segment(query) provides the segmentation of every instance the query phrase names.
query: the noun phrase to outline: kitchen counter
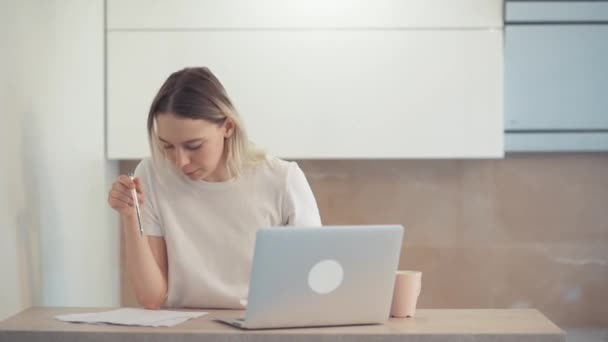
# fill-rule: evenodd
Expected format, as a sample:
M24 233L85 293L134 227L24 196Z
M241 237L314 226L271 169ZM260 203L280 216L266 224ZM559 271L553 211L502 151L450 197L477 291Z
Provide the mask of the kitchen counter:
M80 341L84 342L123 341L293 341L407 341L428 342L450 341L503 342L512 341L565 342L565 333L541 313L533 309L480 309L453 310L447 309L419 309L414 318L391 318L381 325L369 325L283 329L248 331L240 330L216 321L220 317L242 317L245 312L236 310L206 310L210 314L169 328L165 327L158 328L108 325L77 324L58 321L53 317L63 314L103 311L111 308L78 308L32 307L0 323L0 342L17 341Z

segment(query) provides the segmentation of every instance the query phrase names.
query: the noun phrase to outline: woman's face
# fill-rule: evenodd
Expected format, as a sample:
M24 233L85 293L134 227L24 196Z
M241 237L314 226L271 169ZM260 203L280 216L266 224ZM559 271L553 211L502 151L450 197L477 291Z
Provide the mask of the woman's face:
M217 124L206 120L183 118L170 113L160 113L156 118L158 139L160 146L166 156L181 172L192 180L203 180L212 182L223 181L227 179L224 150L225 139L231 135L233 130L233 123L228 119L221 124Z

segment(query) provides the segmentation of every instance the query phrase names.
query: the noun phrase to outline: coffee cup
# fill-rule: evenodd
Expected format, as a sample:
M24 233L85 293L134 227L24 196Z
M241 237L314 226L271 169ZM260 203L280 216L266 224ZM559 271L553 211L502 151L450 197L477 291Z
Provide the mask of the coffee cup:
M394 317L398 317L402 318L407 317L414 317L418 298L421 291L421 284L422 272L418 271L401 270L396 272L394 288L390 315Z

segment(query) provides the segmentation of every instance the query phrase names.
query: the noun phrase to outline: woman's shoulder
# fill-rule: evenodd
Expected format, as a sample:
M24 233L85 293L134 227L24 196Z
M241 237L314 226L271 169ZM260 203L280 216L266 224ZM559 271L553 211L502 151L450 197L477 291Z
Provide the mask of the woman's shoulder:
M263 162L269 169L279 172L284 172L291 166L289 165L295 164L295 162L284 160L277 157L272 156L268 156Z
M144 157L139 163L135 169L134 175L139 178L146 183L151 184L156 184L160 183L159 165L156 165L155 160L151 157Z
M134 172L137 177L149 176L150 175L154 172L153 169L153 162L151 158L152 157L146 157L142 159L141 159L137 166L136 167Z
M289 174L294 168L298 168L297 163L292 161L288 161L272 156L267 156L264 160L257 162L255 166L255 170L254 174L258 177L267 177L278 181L283 183L287 178Z

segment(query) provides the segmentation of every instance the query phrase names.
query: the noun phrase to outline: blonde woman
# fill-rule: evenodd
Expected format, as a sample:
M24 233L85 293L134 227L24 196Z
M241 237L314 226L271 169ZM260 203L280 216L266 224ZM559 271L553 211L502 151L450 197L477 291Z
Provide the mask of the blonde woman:
M250 144L243 125L222 84L207 68L186 68L172 74L161 87L150 108L147 125L152 156L141 161L135 171L135 180L122 174L113 184L108 197L108 204L120 214L121 228L125 244L127 269L138 302L148 310L163 307L242 308L240 300L247 297L249 277L256 231L263 227L292 225L320 226L321 222L316 202L305 176L297 164L267 156ZM137 191L145 235L140 236L134 205L130 192L134 187Z

